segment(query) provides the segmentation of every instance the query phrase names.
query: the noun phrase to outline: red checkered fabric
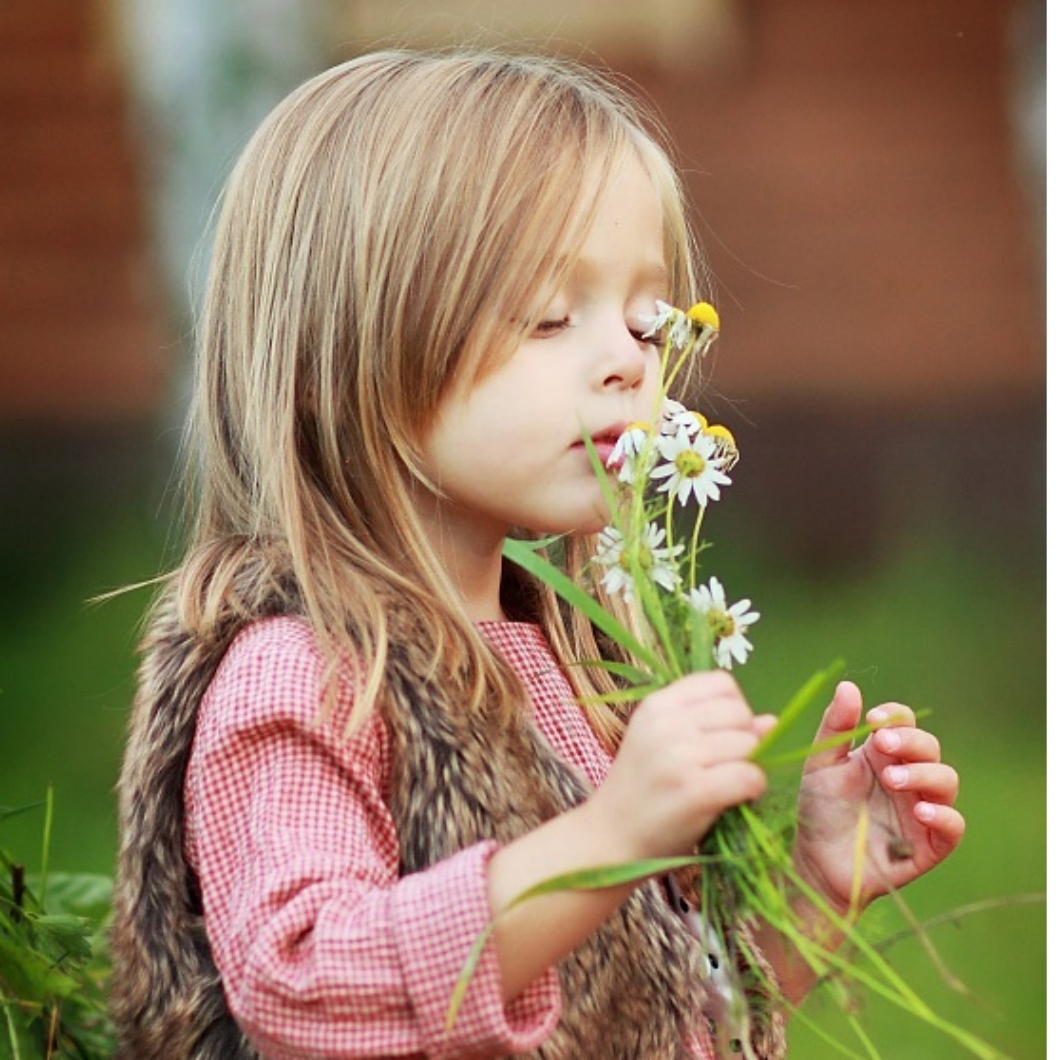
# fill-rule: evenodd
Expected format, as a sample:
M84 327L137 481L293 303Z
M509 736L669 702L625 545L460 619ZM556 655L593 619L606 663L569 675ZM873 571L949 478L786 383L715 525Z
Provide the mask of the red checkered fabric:
M320 713L323 661L307 625L293 618L273 618L245 629L229 649L202 703L186 784L186 853L201 882L208 933L231 1011L260 1053L276 1060L316 1058L501 1056L533 1050L544 1042L560 1017L562 1002L555 970L550 970L505 1006L495 951L487 944L452 1031L444 1028L452 991L476 938L490 919L485 874L495 843L482 842L420 873L399 878L397 836L385 801L392 754L385 725L375 716L350 738L342 734L351 704L351 687L341 687L340 709L322 721ZM530 691L537 725L557 751L599 785L610 760L573 701L571 689L537 627L519 623L484 623L480 628L516 670Z

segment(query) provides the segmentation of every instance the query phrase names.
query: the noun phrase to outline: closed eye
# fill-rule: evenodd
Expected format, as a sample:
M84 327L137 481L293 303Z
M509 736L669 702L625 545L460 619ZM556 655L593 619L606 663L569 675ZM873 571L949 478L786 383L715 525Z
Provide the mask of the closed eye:
M642 328L630 328L629 330L632 337L639 343L659 349L664 345L665 340L663 335L661 329L648 336Z
M546 338L561 332L570 326L570 316L566 316L561 319L547 320L540 321L535 327L532 333L534 337L541 338Z

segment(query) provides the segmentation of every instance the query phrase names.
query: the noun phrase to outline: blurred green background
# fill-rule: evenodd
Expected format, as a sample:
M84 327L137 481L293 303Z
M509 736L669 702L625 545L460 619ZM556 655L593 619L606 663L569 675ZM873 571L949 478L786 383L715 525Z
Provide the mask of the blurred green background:
M714 568L733 597L749 596L762 614L742 683L757 708L777 708L811 672L842 656L870 702L901 700L923 710L961 776L968 835L954 858L904 893L949 972L943 973L889 902L871 912L868 928L935 1009L1021 1060L1046 1055L1046 705L1044 259L1044 1L900 0L884 5L828 0L700 0L698 4L512 3L261 0L44 0L0 6L0 698L0 807L32 806L54 788L53 869L111 873L115 854L114 790L134 678L135 646L150 587L93 599L156 576L177 556L172 471L186 389L190 320L201 271L193 265L214 197L239 145L263 113L303 76L386 38L433 45L453 38L534 43L614 64L653 99L674 136L716 282L724 333L702 410L734 429L743 455L724 503L711 512ZM867 999L870 1034L886 1058L943 1060L969 1055L949 1040ZM0 846L39 867L43 808L0 823ZM791 1060L841 1055L795 1027ZM811 998L808 1012L835 1028L827 1006Z
M764 710L780 706L811 672L841 655L871 703L897 699L931 712L925 723L941 737L947 758L962 772L960 807L970 823L965 841L950 861L903 893L920 920L951 916L929 932L948 970L968 988L966 996L949 987L915 938L905 938L888 951L901 971L941 1013L1021 1060L1045 1056L1046 868L1045 603L1040 549L1000 550L969 543L960 526L942 526L895 544L887 556L869 567L815 576L755 542L771 538L767 528L726 525L715 536L716 568L733 594L749 594L764 614L754 635L755 651L741 677L752 702ZM9 589L0 628L0 729L4 755L2 802L9 806L39 802L48 783L55 787L56 808L51 857L54 869L111 872L115 839L113 792L132 680L137 623L150 591L137 590L96 605L86 602L95 595L157 574L165 547L165 524L143 505L57 511L64 530L42 546L35 564L14 563L6 550L3 573ZM871 1001L869 1025L877 1043L896 1042L884 1056L938 1058L967 1055L950 1041ZM0 845L20 852L32 870L39 858L42 811L0 825ZM882 940L907 927L894 909L877 909L871 920L873 935ZM804 1030L793 1030L792 1057L833 1055ZM829 1006L811 999L809 1012L835 1025ZM728 502L736 509L737 483Z

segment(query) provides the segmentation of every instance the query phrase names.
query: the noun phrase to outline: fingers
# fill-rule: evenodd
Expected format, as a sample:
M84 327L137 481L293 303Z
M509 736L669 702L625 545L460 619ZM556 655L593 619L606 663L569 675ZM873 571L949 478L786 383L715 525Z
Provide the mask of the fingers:
M950 806L955 802L959 788L959 777L955 769L941 761L941 748L938 740L932 733L909 725L887 727L874 732L867 742L866 751L873 768L884 787L893 792L911 792L928 801ZM888 717L904 719L904 712L896 711Z
M911 708L901 703L886 703L872 708L866 716L866 721L872 726L877 729L889 726L901 725L916 726L916 716Z
M912 811L919 823L928 830L931 846L940 859L946 857L957 847L965 832L966 822L962 815L950 805L940 805L929 802L918 802Z
M941 751L938 739L928 731L908 726L906 727L890 727L876 731L870 738L869 745L880 754L909 761L922 761L937 762L941 760Z
M815 742L820 743L832 740L845 733L851 734L860 721L862 706L862 695L857 685L849 681L841 681L837 686L832 701L826 709L816 735ZM849 755L852 745L852 739L837 744L811 756L806 762L805 771L809 773L841 763Z
M632 717L611 770L594 797L626 847L645 857L684 852L694 847L722 812L734 805L760 797L766 791L766 777L761 768L749 759L761 740L757 722L731 674L709 672L683 678L645 698Z
M947 764L933 763L909 764L900 763L888 766L879 774L880 782L889 790L895 792L912 792L920 798L932 802L950 806L956 801L959 787L959 778L957 772Z
M735 680L727 673L712 672L692 675L670 685L667 701L657 706L667 719L659 724L672 724L679 732L681 753L689 756L691 764L709 768L728 761L748 759L760 742L763 723L752 712Z
M709 767L711 773L709 799L705 800L710 811L716 813L716 804L721 800L726 808L744 802L756 800L764 795L768 786L766 774L762 769L745 758L738 758L720 762Z
M716 670L688 675L677 680L667 687L662 695L656 694L656 698L665 698L672 701L675 706L699 713L704 713L702 708L709 703L710 717L722 725L742 722L749 724L753 715L735 679L727 671Z
M778 723L778 719L776 715L768 714L754 715L753 723L754 731L760 739L769 733Z

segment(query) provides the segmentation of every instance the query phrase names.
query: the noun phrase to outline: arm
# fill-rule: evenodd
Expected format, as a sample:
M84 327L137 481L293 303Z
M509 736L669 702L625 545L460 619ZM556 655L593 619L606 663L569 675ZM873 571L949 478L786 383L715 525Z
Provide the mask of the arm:
M321 724L318 717L320 664L305 628L286 619L253 630L232 648L204 701L186 790L189 850L200 876L210 941L232 1012L260 1050L270 1057L320 1056L447 1055L451 1052L502 1055L533 1050L551 1033L561 1004L554 976L544 975L507 1006L500 992L496 953L488 947L451 1033L443 1028L450 994L475 939L490 918L485 876L494 845L481 843L421 873L398 878L397 837L384 800L389 748L384 725L373 720L351 740L343 738L341 715Z

